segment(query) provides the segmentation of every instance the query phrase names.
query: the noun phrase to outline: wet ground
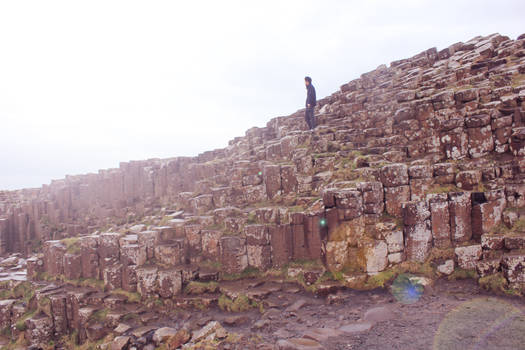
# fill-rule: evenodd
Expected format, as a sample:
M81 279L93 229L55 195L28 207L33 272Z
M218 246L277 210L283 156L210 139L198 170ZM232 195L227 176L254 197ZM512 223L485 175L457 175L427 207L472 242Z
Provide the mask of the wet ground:
M329 299L302 292L292 286L286 287L267 296L263 313L258 310L240 313L229 313L212 306L209 310L196 312L185 311L179 315L179 320L192 328L197 328L211 320L219 321L229 332L241 335L240 339L228 345L217 347L228 349L320 349L316 342L326 349L521 349L525 349L525 302L520 298L508 296L496 296L480 289L474 280L449 281L440 279L411 304L399 302L389 290L381 289L366 292L346 290ZM310 339L315 341L282 341L295 338Z

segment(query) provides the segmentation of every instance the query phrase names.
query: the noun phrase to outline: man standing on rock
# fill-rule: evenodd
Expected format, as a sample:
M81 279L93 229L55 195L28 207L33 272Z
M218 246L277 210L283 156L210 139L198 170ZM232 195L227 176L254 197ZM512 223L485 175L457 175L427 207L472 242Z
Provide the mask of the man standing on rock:
M315 122L314 110L316 103L316 94L314 86L312 84L312 79L308 75L304 78L307 91L305 118L310 130L312 130L316 127Z

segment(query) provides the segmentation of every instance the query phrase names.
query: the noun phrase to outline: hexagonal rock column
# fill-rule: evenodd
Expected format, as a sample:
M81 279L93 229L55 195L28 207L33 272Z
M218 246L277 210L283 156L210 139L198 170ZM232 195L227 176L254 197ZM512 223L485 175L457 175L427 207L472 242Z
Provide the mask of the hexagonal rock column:
M381 181L384 187L386 210L388 214L398 217L402 217L402 204L410 200L410 191L408 169L406 165L402 163L394 164L387 165L381 168L380 175Z
M278 165L268 164L263 167L263 181L265 185L267 195L269 199L273 198L277 195L281 194L281 179L280 166Z
M37 275L39 273L44 271L44 263L43 254L38 254L27 259L26 264L27 262L27 277L29 280L33 280ZM81 265L80 268L82 268Z
M246 239L242 237L238 236L222 236L220 240L220 250L221 258L220 260L225 271L229 273L237 273L243 271L248 265L248 258L246 252Z
M290 225L273 225L269 226L269 232L272 250L272 265L275 267L281 267L285 265L292 259L293 255L293 245L292 234Z
M124 266L131 265L135 265L140 266L145 264L147 260L147 252L146 247L141 246L137 244L127 244L120 247L120 258L121 262Z
M120 258L120 249L119 244L120 234L115 232L106 232L99 235L99 245L97 250L99 257L99 263L101 271L103 275L102 278L106 275L105 269L109 268L113 269L109 273L110 275L114 273L113 265L119 264Z
M0 326L3 330L4 329L11 326L12 319L12 315L13 305L15 304L16 300L12 299L8 299L6 300L0 300Z
M502 221L502 214L506 204L505 194L503 190L495 190L483 193L472 193L472 234L475 239L479 240L483 234L488 233Z
M110 290L118 289L122 287L122 272L123 266L119 263L109 266L105 267L103 271L103 278L105 287Z
M79 238L80 242L81 252L82 278L93 278L97 279L100 278L100 269L98 252L98 247L99 237L94 235L84 236Z
M81 254L66 253L64 256L64 278L71 280L75 280L81 278L82 274Z
M463 118L454 118L445 122L442 126L440 135L440 139L443 151L448 159L455 159L453 160L461 159L467 156L468 146L468 134L464 132L463 123Z
M53 318L53 323L56 335L61 335L66 334L69 330L69 322L66 310L66 304L67 298L65 294L58 293L60 294L52 294L48 296L50 301L52 318Z
M494 144L490 122L491 120L490 115L484 114L482 115L475 115L467 118L465 122L467 127L469 151L469 155L473 158L479 158L491 152L494 148Z
M268 269L271 265L271 251L269 231L265 225L246 225L244 231L246 238L246 245L248 261L248 265L263 270Z
M430 213L428 205L425 201L420 201L418 202L408 202L403 205L403 210L405 245L405 249L407 260L422 262L425 261L432 246L432 233L430 229Z
M66 248L60 241L54 240L44 242L43 248L44 260L45 271L51 276L63 275L64 271L63 259L66 252Z
M188 256L190 263L198 263L202 258L201 254L202 250L202 236L201 232L202 226L197 224L187 225L184 227L185 237L187 244L187 250Z
M361 192L356 189L339 189L334 193L335 197L335 205L337 209L339 221L350 220L358 217L363 214L363 200Z
M431 166L427 165L412 165L408 170L409 173L410 195L412 201L417 201L424 200L427 193L433 183L432 173L433 174Z
M363 200L363 212L366 214L382 214L384 210L384 192L382 183L378 181L374 181L370 182L359 182L356 187L361 191Z
M222 232L217 230L202 230L202 253L203 257L214 260L218 261L220 257L220 239L222 235Z
M359 242L359 252L358 256L360 259L359 263L363 267L364 271L370 274L375 274L382 271L387 267L388 263L387 254L388 256L388 249L387 245L384 241L380 240L375 240L371 239L369 240L364 240Z
M158 292L161 297L166 298L170 298L176 295L181 293L182 289L182 271L179 269L169 269L167 270L158 270L157 276L158 288Z
M185 248L184 239L174 239L169 242L162 244L157 245L155 248L155 258L163 264L172 266L180 264L185 262Z
M469 241L472 236L471 213L472 210L471 205L471 197L470 193L457 192L453 193L449 193L449 209L450 219L451 237L454 243L459 243Z
M29 341L30 344L41 344L46 343L50 340L54 333L53 320L43 312L41 312L36 315L26 320L25 323L26 328L25 335L25 339Z
M512 132L511 139L510 148L512 152L515 156L524 156L525 154L525 127L517 127L519 128L515 128L513 134Z
M158 267L145 267L137 268L136 272L137 276L137 291L143 296L151 296L157 292L157 277Z
M325 225L326 225L326 220L318 215L307 215L303 216L303 220L305 239L305 247L307 259L317 259L321 258L322 254L322 243L325 239L326 233ZM322 226L323 221L325 224Z
M155 255L154 251L156 246L160 240L160 232L158 231L142 231L137 234L138 236L138 242L139 246L144 247L146 250L147 259L152 259L156 256Z
M443 249L451 246L451 238L449 206L448 198L447 194L434 194L428 196L431 216L431 228L434 247Z

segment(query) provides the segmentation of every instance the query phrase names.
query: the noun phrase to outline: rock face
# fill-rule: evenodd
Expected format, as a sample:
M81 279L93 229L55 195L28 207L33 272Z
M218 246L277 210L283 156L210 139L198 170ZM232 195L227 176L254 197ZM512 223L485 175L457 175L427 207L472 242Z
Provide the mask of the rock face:
M297 261L320 261L330 270L354 273L356 279L374 275L402 262L425 263L431 258L442 274L451 274L455 266L476 271L483 276L501 273L510 284L524 284L521 254L525 246L521 213L525 203L525 129L523 125L525 86L525 42L496 34L451 46L443 50L429 49L415 56L384 65L344 85L337 92L318 101L316 115L319 126L311 133L304 122L302 110L288 116L271 119L265 127L249 129L244 136L232 139L226 147L195 156L124 162L117 168L56 180L40 188L0 192L0 253L20 253L23 258L34 253L27 261L28 278L38 281L44 278L76 282L101 281L106 292L137 293L144 300L176 298L191 281L209 282L220 275L236 276L289 265ZM27 339L46 338L51 331L61 333L72 325L82 326L84 319L97 312L83 306L78 295L62 294L48 298L52 312L27 319ZM78 333L80 338L104 336L95 326ZM307 340L282 341L283 347L306 346ZM434 251L450 253L443 260L436 259ZM125 337L114 346L128 346ZM119 304L118 297L109 302Z

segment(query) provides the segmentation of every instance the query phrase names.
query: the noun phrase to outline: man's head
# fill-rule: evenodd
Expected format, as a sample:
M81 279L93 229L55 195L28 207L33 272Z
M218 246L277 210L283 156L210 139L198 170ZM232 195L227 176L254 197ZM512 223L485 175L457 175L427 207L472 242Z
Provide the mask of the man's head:
M305 83L306 86L310 85L312 81L312 79L308 76L307 75L304 79Z

